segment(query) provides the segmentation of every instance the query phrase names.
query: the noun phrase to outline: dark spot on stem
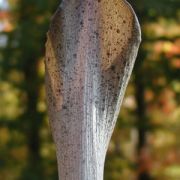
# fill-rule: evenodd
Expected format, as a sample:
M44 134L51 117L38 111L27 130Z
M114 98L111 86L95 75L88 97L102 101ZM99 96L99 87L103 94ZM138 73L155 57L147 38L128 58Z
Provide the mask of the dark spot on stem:
M111 67L112 72L113 71L115 71L115 66L113 64Z

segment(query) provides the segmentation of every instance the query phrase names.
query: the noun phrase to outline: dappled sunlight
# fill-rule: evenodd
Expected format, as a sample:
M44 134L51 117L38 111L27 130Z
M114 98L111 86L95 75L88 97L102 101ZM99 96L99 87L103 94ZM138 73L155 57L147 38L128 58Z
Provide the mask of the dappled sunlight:
M20 93L19 89L15 88L10 84L7 82L1 82L0 85L0 100L1 98L0 105L0 117L2 118L9 119L9 121L14 120L22 113L23 109L24 108L20 108L20 104L19 99Z

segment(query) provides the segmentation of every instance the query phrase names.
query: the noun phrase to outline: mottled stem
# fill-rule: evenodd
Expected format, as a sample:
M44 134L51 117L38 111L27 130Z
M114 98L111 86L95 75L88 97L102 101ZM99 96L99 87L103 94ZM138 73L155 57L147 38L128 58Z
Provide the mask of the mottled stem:
M58 171L60 180L102 180L103 176L105 157L108 146L117 118L126 87L132 70L137 53L140 41L140 28L136 17L131 7L126 1L122 0L71 0L64 1L53 16L48 34L48 38L46 46L46 84L48 108L51 127L54 140L57 149Z

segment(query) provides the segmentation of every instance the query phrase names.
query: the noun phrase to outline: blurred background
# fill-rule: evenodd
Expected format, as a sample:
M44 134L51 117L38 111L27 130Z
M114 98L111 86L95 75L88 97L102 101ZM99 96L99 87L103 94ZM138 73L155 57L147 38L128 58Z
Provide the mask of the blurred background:
M134 70L128 87L126 93L121 111L107 154L105 169L105 180L132 180L136 179L141 180L180 180L180 0L132 0L131 3L136 11L140 21L142 29L142 42ZM44 46L46 39L46 35L51 15L55 10L59 2L50 0L0 0L0 180L54 180L58 179L55 149L50 132L46 110L44 84Z

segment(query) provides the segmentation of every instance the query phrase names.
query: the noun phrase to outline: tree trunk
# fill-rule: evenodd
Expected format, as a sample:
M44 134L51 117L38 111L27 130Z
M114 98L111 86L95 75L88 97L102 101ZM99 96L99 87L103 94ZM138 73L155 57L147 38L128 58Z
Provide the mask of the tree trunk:
M59 180L102 180L106 153L111 136L116 122L120 107L129 78L133 67L140 41L140 28L136 17L130 5L125 0L68 0L61 2L61 5L53 16L48 34L48 38L46 46L46 58L45 62L46 70L46 85L48 108L53 137L57 148L57 153Z
M146 112L147 110L146 111L145 93L145 86L144 77L142 77L144 73L143 72L143 63L145 58L142 52L142 50L140 54L139 53L139 58L136 64L135 71L134 70L135 80L135 86L136 94L135 94L137 105L137 120L138 140L137 150L138 164L138 180L151 180L152 178L150 174L151 170L151 159L147 146L147 133L149 128L149 124Z
M26 167L25 168L21 178L24 179L32 178L33 179L39 177L39 178L43 178L43 173L42 167L40 161L41 163L40 148L40 134L39 136L40 128L42 123L42 119L43 119L41 115L37 110L38 97L39 91L39 86L37 78L38 78L38 74L37 70L38 66L38 62L35 57L33 57L28 59L26 64L24 66L24 73L25 79L24 83L25 85L25 89L27 93L27 105L26 110L24 113L23 119L26 120L24 126L26 134L27 141L29 153L28 162ZM30 176L26 177L29 171L31 171L31 176L29 177Z

